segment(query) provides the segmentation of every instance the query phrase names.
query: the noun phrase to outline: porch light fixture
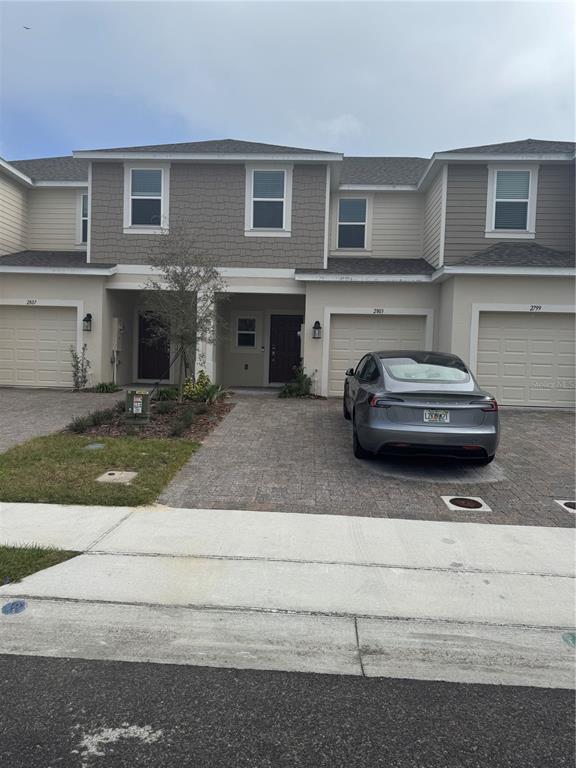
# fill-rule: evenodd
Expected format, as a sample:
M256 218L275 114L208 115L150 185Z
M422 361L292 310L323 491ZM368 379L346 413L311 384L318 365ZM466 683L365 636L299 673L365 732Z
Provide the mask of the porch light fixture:
M321 339L322 335L322 327L319 321L318 320L313 324L312 331L312 338L315 339Z
M83 331L88 332L90 332L92 328L92 317L91 313L87 313L84 317L82 323L83 321Z

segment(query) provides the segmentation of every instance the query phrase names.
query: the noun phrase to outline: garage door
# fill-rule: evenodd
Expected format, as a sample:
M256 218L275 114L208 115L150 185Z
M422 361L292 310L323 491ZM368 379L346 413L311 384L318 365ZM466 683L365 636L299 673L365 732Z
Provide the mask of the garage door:
M501 403L512 405L569 406L574 403L575 371L575 350L574 315L566 313L487 313L480 313L477 367L478 381L487 389L492 392Z
M0 306L0 385L39 387L72 387L70 347L76 348L76 308L27 306Z
M330 337L328 384L328 396L338 396L342 394L346 368L356 366L363 355L371 351L390 349L424 349L425 339L425 317L408 315L332 315Z

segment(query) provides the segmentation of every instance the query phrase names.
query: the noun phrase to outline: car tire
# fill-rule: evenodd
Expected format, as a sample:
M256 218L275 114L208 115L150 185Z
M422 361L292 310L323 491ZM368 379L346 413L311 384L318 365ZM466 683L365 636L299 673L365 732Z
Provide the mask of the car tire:
M494 460L495 456L493 455L491 456L478 459L474 462L479 466L485 466L489 464Z
M351 420L351 415L347 407L346 402L346 396L344 396L343 399L343 415L344 419L349 420L347 421Z
M355 421L353 423L353 455L358 459L368 459L373 458L374 454L362 447L358 437Z

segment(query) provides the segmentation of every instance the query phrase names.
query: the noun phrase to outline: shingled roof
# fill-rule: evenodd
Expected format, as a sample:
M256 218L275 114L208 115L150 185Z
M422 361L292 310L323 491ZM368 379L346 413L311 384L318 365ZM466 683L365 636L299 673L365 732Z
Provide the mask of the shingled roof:
M447 150L447 152L454 153L503 154L560 154L573 153L576 147L576 143L569 141L555 141L531 139L525 139L523 140L470 147Z
M232 139L220 139L203 141L122 147L86 151L108 153L115 152L119 153L138 152L197 154L213 153L220 154L256 154L287 153L310 154L334 154L333 152L248 141Z
M434 271L433 267L424 259L392 258L367 258L345 257L333 257L328 259L327 269L315 268L303 268L295 270L297 274L326 274L349 275L428 275Z
M27 250L0 256L0 267L4 266L25 267L43 267L66 268L89 269L100 269L107 270L115 264L91 263L86 262L86 251L39 251Z
M575 258L574 253L559 251L546 247L535 242L498 242L488 248L466 257L456 266L484 266L507 267L528 267L575 268Z
M370 157L357 156L353 157L344 157L342 165L342 171L341 184L357 184L416 185L430 161L426 158L414 157Z
M34 181L74 181L87 182L89 161L69 156L57 157L10 161L8 162L18 170L30 177Z

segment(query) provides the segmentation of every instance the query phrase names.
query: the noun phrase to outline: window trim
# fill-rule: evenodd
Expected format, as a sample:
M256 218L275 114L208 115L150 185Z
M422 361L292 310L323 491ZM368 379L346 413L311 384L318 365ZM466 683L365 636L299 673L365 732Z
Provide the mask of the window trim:
M235 311L232 315L230 341L231 351L235 353L258 354L262 354L262 312L246 310L244 311ZM255 321L254 343L254 347L239 346L238 343L238 323L240 319L249 319Z
M76 245L84 247L88 247L89 231L89 219L90 211L89 206L90 200L88 191L79 191L77 197L76 237ZM82 214L83 208L83 197L85 196L87 200L87 214L85 218ZM85 219L87 223L86 230L86 240L82 240L82 224Z
M168 230L169 222L169 198L170 176L170 163L124 163L124 234L163 234ZM135 225L131 224L132 208L132 170L161 170L161 193L160 197L161 207L161 226L149 225ZM148 197L145 199L158 199Z
M363 192L344 192L335 197L333 205L331 244L330 252L335 252L339 255L366 253L372 252L372 223L373 201L373 195ZM366 199L365 229L364 248L338 248L339 220L339 204L341 199Z
M292 203L292 186L293 164L246 164L245 169L246 173L245 202L245 236L256 237L291 237ZM284 171L283 223L283 228L255 228L253 224L253 204L255 200L265 200L269 201L280 200L280 198L253 198L254 171Z
M536 211L538 178L538 165L521 164L517 165L505 164L488 164L488 180L485 237L495 239L535 239L535 232ZM497 200L496 195L497 173L500 171L529 171L529 190L527 210L527 226L525 230L511 229L495 229L496 204Z

